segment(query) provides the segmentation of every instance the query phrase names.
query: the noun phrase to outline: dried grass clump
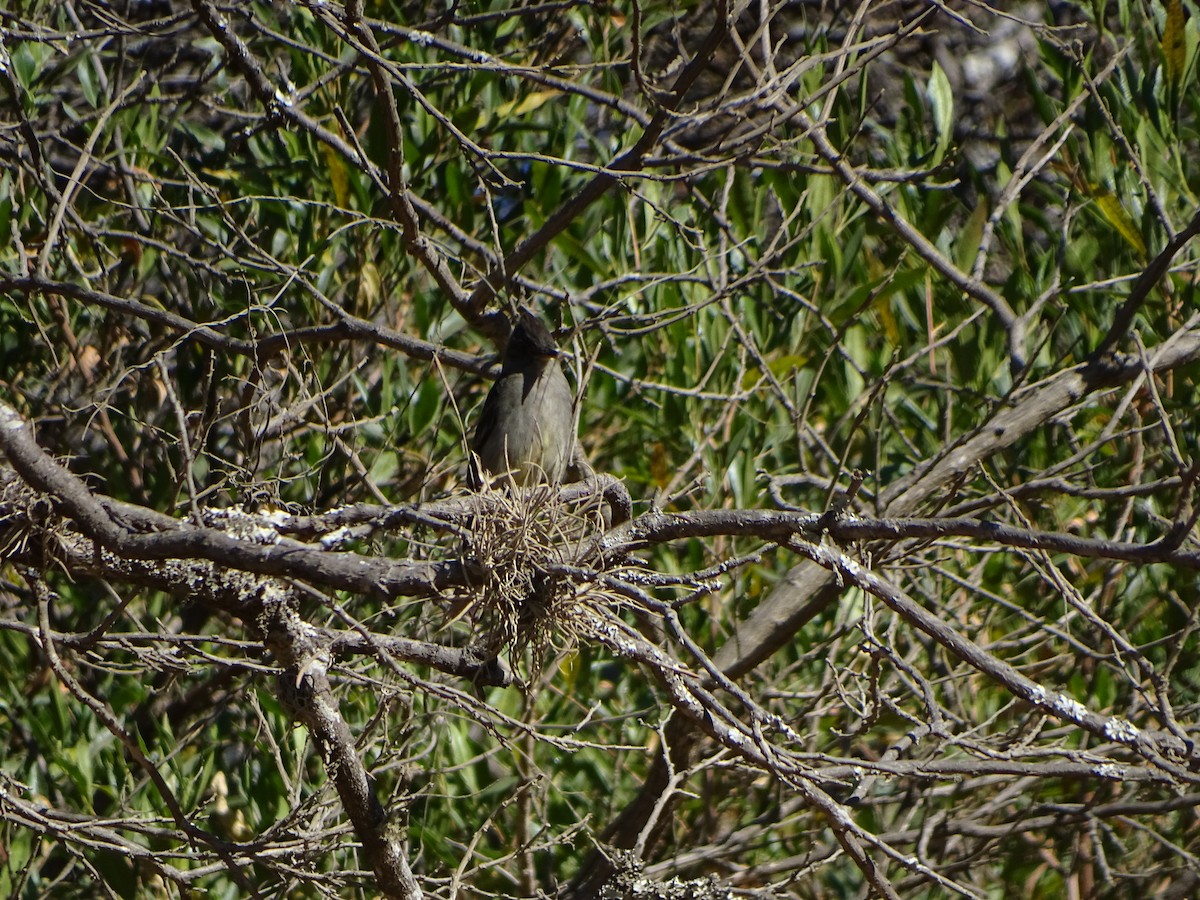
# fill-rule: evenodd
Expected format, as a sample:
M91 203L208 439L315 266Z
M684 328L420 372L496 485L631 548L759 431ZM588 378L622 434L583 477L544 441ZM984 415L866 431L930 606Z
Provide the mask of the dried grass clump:
M55 508L50 497L31 488L11 470L0 468L0 560L26 558L31 549L35 549L42 568L49 568L59 552L59 542L67 530L67 525Z
M519 487L510 485L508 490L486 489L479 494L481 511L474 517L468 551L484 574L483 582L471 586L472 597L460 616L469 616L482 649L491 655L509 649L515 659L530 649L535 678L549 650L573 646L588 615L585 607L595 599L594 580L586 575L598 571L602 564L597 538L603 529L598 496L577 507L559 502L557 488L546 485Z

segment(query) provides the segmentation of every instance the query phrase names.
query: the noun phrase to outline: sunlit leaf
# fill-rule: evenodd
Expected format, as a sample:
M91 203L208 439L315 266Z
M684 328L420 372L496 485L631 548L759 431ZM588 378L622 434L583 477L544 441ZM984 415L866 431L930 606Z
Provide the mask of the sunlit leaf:
M539 108L552 98L560 94L556 91L547 90L532 92L517 100L500 104L496 109L496 115L502 120L513 116L520 117Z
M933 160L934 164L941 162L950 145L953 134L954 110L954 100L953 91L946 73L936 61L933 62L930 76L926 91L931 107L936 135L936 142Z
M1114 194L1109 191L1099 191L1094 199L1102 215L1116 230L1121 236L1143 259L1147 253L1144 240L1134 221Z

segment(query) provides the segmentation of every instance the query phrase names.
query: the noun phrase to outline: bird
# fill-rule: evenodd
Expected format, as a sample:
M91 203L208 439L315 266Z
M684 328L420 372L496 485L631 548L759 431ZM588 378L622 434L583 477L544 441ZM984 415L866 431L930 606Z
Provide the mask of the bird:
M542 483L556 485L562 482L575 454L575 396L559 364L560 352L552 334L543 322L527 308L521 307L518 311L504 352L500 374L484 401L471 445L473 456L469 479L472 488L478 490L493 479L505 477L522 486Z

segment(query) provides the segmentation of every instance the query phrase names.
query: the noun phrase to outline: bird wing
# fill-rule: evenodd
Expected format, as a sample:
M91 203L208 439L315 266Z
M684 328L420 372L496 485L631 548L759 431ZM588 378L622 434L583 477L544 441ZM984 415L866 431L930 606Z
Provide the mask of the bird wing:
M480 457L491 436L498 426L500 405L498 385L500 381L499 378L486 395L470 446L471 456L468 467L468 485L473 490L480 490L487 482L487 475L481 462Z
M489 391L483 404L471 444L472 451L478 453L485 445L498 424L499 412L499 392L496 388L497 381Z

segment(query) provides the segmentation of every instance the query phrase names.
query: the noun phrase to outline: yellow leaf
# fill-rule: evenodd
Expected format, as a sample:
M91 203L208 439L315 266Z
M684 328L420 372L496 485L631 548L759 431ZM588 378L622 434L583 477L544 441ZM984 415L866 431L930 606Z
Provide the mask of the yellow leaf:
M339 206L345 208L348 202L349 191L347 170L343 159L339 153L327 144L322 144L329 170L329 175L336 202Z
M775 378L782 381L787 379L793 371L803 368L806 361L804 357L798 355L790 354L767 360L768 369ZM762 378L757 369L750 369L744 374L740 385L743 390L751 390Z
M355 312L360 315L368 315L374 312L382 294L382 278L377 267L373 262L367 261L361 266L359 274L359 282L355 302Z
M1171 0L1167 5L1167 12L1162 40L1162 46L1167 77L1170 84L1178 85L1183 75L1186 59L1185 20L1182 0Z
M509 102L501 105L497 110L497 115L502 118L512 115L522 116L537 109L552 97L556 96L560 92L548 90L533 92L518 100Z
M899 327L891 307L889 297L882 295L880 299L875 305L876 311L881 323L888 342L895 346L901 341Z
M1133 220L1113 193L1102 190L1095 192L1095 198L1102 215L1135 250L1142 258L1146 257L1147 252L1145 244L1140 233Z
M566 653L559 665L559 669L564 681L564 686L568 691L574 688L578 680L582 667L582 661L578 650L572 650Z

